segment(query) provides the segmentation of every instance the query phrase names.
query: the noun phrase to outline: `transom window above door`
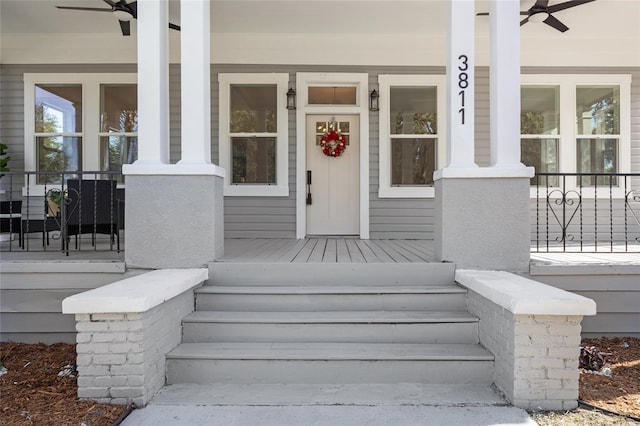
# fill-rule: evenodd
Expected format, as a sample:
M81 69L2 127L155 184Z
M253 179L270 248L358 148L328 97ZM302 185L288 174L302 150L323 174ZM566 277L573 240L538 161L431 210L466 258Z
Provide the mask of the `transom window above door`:
M308 89L308 105L357 105L357 87L353 86L310 86Z

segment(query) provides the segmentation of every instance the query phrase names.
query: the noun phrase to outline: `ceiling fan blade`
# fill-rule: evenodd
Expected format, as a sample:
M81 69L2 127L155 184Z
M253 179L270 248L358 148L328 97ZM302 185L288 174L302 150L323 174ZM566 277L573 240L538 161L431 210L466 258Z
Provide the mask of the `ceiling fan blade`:
M116 3L112 0L102 0L106 3L112 7L112 8L116 6Z
M123 37L124 36L130 36L130 21L123 21L121 20L119 21Z
M127 5L131 12L133 17L136 19L137 19L137 1L135 1L128 4ZM124 1L123 2L124 4Z
M529 17L528 17L524 19L520 22L520 26L521 26L525 24L529 21Z
M564 24L556 18L551 15L549 15L543 22L552 27L563 33L567 31L569 28Z
M552 13L570 8L581 5L587 3L595 1L596 0L571 0L566 2L550 6L547 8L548 13Z
M547 8L548 6L549 0L537 0L532 8Z
M81 7L61 6L57 6L55 7L59 9L72 10L88 11L103 12L111 12L114 10L110 9L98 8L85 7Z
M179 31L181 30L181 27L180 26L175 24L169 23L169 28L172 29Z
M481 13L476 13L476 16L487 16L491 15L487 12L479 12ZM522 11L521 10L520 15L529 15L529 11Z

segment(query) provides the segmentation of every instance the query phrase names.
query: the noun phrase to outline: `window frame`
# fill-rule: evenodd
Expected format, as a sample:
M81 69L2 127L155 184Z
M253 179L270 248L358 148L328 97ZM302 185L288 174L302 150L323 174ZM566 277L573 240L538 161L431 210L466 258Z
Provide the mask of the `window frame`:
M424 135L425 139L437 139L436 146L436 162L434 171L442 167L446 162L446 75L378 75L379 95L379 175L378 198L433 198L435 194L434 186L391 186L391 140L398 137L402 138L407 135L392 135L390 127L390 93L392 87L413 87L417 86L436 87L437 95L437 123L438 133L434 135ZM413 138L415 134L406 136Z
M225 196L243 196L266 197L289 196L289 186L288 177L289 173L288 158L289 151L288 118L289 112L286 108L286 96L289 80L289 75L285 73L220 73L218 77L219 89L219 138L218 142L220 166L227 171L224 181L223 192ZM261 133L260 136L275 137L276 141L276 184L232 184L231 180L233 175L232 162L230 123L231 85L255 84L276 85L277 100L276 105L277 112L276 127L276 133ZM244 135L234 133L233 136Z
M82 132L55 134L58 135L73 135L81 138L82 144L81 171L100 171L100 138L102 133L100 127L100 84L138 84L137 73L25 73L23 77L24 89L24 127L25 133L24 144L24 161L25 171L38 171L37 146L35 127L35 86L51 84L76 84L82 86ZM44 195L45 184L37 184L35 175L31 175L27 184L29 188L22 191L31 196L40 196ZM47 184L47 188L57 186Z
M580 137L575 120L576 116L576 94L578 86L619 86L620 92L620 133L616 135L593 135L597 139L604 137L610 139L618 138L618 168L617 173L631 173L630 117L631 111L630 97L631 83L631 75L627 74L521 74L521 86L559 86L560 124L558 158L558 173L577 173L577 141ZM577 189L577 180L575 176L567 176L565 189ZM595 197L596 193L593 188L585 186L582 189L582 195L590 198ZM614 186L614 197L624 196L622 187ZM536 198L536 186L531 186L531 197Z

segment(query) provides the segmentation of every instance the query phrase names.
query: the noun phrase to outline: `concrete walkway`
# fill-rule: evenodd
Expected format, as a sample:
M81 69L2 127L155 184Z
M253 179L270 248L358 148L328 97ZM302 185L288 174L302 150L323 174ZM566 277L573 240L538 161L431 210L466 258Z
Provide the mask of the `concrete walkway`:
M388 385L218 385L212 386L190 385L174 385L163 388L145 408L133 411L123 422L123 426L201 425L220 426L354 426L358 425L377 426L413 426L436 425L440 426L537 425L524 410L509 406L491 387L482 385L440 386L412 384Z

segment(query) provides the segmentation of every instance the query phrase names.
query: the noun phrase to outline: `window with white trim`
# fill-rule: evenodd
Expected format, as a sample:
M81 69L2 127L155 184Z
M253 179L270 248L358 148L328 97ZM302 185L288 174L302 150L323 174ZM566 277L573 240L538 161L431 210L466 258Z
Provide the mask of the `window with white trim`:
M535 167L537 172L564 173L626 173L630 171L630 75L528 75L521 76L521 143L522 161L525 165ZM581 186L590 186L596 183L595 177L582 177ZM548 182L549 187L559 185L558 179L552 176ZM567 180L573 186L580 183L573 177ZM542 179L539 184L546 185L546 181Z
M445 124L444 120L445 102L444 90L445 84L445 76L411 75L379 75L380 109L379 198L417 198L434 196L433 181L433 173L444 162Z
M219 164L227 171L224 188L224 196L287 196L289 192L288 183L288 112L286 108L286 95L288 84L288 74L219 74L220 95L219 100L220 121L219 136Z
M120 171L122 166L137 160L137 74L24 74L24 84L25 170L48 172L79 171ZM33 185L55 184L60 182L60 175L41 175L28 184Z

